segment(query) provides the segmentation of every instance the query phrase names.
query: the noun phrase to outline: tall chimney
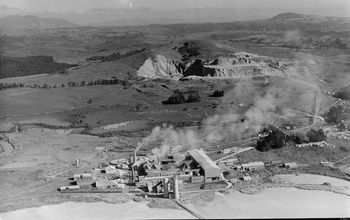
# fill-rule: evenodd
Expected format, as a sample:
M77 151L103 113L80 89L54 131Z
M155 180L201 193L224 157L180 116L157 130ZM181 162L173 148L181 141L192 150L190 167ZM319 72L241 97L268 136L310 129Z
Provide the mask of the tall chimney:
M131 181L134 182L135 182L134 170L134 166L132 164L131 167Z
M179 181L176 175L174 177L174 199L177 200L178 200L180 196L179 195Z
M137 158L136 153L138 152L134 151L133 158L133 163L136 163Z

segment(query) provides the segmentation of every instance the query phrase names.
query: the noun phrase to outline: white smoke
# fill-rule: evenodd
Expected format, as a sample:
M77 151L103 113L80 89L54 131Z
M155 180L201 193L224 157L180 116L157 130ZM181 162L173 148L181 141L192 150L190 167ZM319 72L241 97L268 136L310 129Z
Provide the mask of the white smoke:
M222 103L237 105L243 103L247 109L245 111L237 113L237 109L230 109L225 112L219 112L216 114L208 117L203 120L201 129L192 129L186 128L176 129L172 126L155 127L149 136L143 139L138 145L137 150L142 147L155 144L157 142L159 147L152 150L155 155L164 155L169 153L172 148L175 152L202 147L228 139L242 139L256 134L268 125L280 125L280 118L294 116L293 110L289 107L295 107L300 99L307 97L314 97L315 90L319 86L315 82L315 78L307 72L301 75L297 74L297 70L293 69L286 78L271 78L269 84L265 84L261 82L249 81L241 80L231 91L227 91L222 99ZM302 83L306 89L304 95L296 92ZM310 78L306 81L302 81L306 76Z

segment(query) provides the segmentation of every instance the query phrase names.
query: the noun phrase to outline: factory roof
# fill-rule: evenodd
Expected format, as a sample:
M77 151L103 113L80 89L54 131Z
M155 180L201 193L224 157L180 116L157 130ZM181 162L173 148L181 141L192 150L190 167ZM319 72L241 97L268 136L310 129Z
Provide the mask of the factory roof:
M215 163L215 162L208 157L203 150L193 149L195 150L190 150L188 151L189 153L197 162L204 170L215 169L221 170L220 169Z
M254 161L256 162L251 162L244 164L241 165L244 166L250 166L248 167L253 166L264 166L264 163L261 161Z

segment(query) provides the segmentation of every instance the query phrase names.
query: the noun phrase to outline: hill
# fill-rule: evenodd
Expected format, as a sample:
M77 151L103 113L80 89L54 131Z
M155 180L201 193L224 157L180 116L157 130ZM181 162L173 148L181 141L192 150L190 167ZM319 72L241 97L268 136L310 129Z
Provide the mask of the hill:
M293 19L304 18L304 16L303 15L291 12L287 12L285 13L280 13L270 19L273 20L282 20Z
M5 33L13 30L30 29L36 29L57 28L66 28L77 27L77 25L73 23L63 19L51 18L42 18L31 15L27 15L23 16L19 15L8 15L10 16L0 17L0 29L1 29L6 32Z
M56 63L51 56L41 56L19 57L10 57L0 56L0 79L3 78L23 76L39 74L46 73L50 73L62 70L74 66L74 65L62 63Z

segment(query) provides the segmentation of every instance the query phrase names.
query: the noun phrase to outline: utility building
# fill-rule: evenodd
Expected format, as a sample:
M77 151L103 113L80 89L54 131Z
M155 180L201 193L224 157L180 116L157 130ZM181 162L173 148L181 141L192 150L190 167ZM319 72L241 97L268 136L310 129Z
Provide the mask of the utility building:
M252 171L258 170L261 170L265 169L265 164L263 162L259 161L255 162L251 162L244 164L242 164L242 168L245 170Z
M220 180L222 176L221 169L216 165L214 161L213 161L207 156L203 150L193 149L195 150L190 150L188 151L191 157L196 161L203 171L205 179L204 177L205 182L210 182Z

